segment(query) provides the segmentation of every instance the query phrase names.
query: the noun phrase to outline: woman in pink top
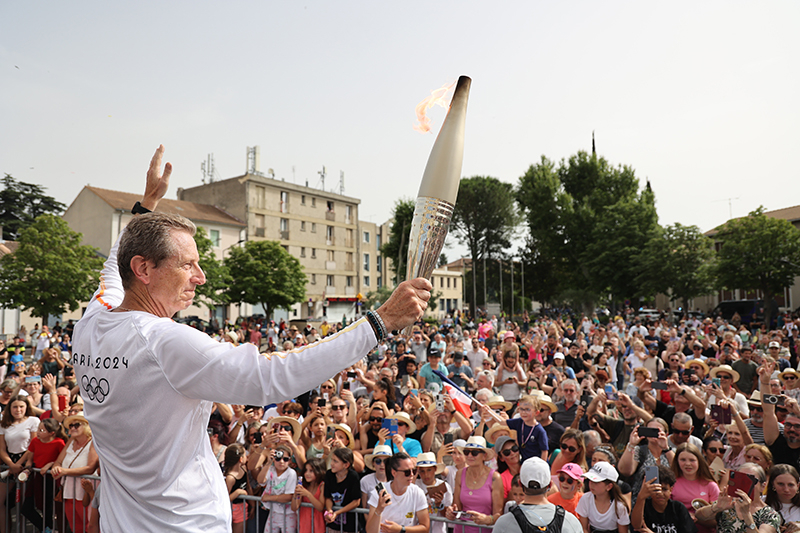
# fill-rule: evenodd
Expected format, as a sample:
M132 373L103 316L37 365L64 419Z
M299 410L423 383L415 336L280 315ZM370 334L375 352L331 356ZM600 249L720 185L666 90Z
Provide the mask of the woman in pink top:
M502 513L504 501L502 480L500 474L484 464L491 459L492 451L487 448L485 438L472 436L461 449L466 458L467 467L457 474L455 482L455 491L453 505L447 508L446 517L451 520L462 519L469 523L474 523L480 525L492 525ZM480 528L476 526L455 526L455 533L480 533ZM458 511L467 512L459 515Z
M690 514L694 517L694 509L691 504L693 499L702 499L709 503L713 503L718 499L720 490L711 473L702 452L695 446L687 442L679 445L676 450L672 468L676 478L676 482L673 488L671 498L685 505ZM698 533L710 533L714 531L714 523L706 524L697 521Z

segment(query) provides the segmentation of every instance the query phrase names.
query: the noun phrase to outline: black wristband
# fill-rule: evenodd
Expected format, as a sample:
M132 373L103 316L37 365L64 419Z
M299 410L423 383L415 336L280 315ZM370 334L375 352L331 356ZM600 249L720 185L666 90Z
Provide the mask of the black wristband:
M142 214L149 213L151 212L148 208L143 207L139 201L137 201L134 205L130 212L133 214Z

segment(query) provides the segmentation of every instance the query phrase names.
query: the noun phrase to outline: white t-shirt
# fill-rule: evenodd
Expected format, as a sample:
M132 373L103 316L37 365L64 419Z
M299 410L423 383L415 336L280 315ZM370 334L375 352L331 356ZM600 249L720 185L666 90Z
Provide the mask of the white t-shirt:
M360 481L360 489L362 493L368 496L368 502L376 486L379 481L376 477L374 473L364 476ZM388 484L388 481L384 481L384 486Z
M443 508L437 508L433 499L427 496L427 487L423 481L418 478L415 483L425 494L428 505L429 516L436 516L445 517ZM453 492L450 485L441 480L435 480L437 481L433 486L435 487L443 484L446 488L442 498L441 503L445 508L453 504ZM440 521L431 521L430 533L446 533L447 529L447 524Z
M589 492L583 495L576 506L576 511L579 516L588 518L590 526L596 529L607 530L618 530L618 525L626 525L630 523L630 515L623 503L617 501L616 508L616 513L613 505L610 505L607 511L602 514L598 512L595 502L595 497L593 493Z
M423 491L417 486L413 484L408 486L405 492L401 497L394 494L391 488L391 482L384 484L384 488L387 492L392 502L383 509L380 520L381 523L388 520L405 527L418 525L417 512L429 509L427 499ZM377 507L378 501L378 493L374 490L369 493L368 504L371 507Z
M4 435L7 451L9 453L17 454L26 452L33 436L37 433L40 420L36 417L30 416L23 421L5 428L0 427L0 435Z
M542 526L546 526L555 518L556 506L552 504L542 505L534 505L524 504L520 506L524 513L529 523L535 527ZM493 533L522 533L514 516L509 512L499 517L493 528ZM563 533L583 533L583 529L579 520L571 512L565 512L564 520L560 531ZM616 525L613 529L616 531Z
M278 531L294 531L296 528L296 514L290 510L291 502L284 503L272 502L262 502L262 508L270 510L268 521L265 527L265 532ZM279 476L273 465L271 465L265 481L264 490L264 494L273 495L277 495L294 494L297 483L297 474L292 468L288 468Z
M231 527L231 503L206 431L213 401L241 405L265 405L291 398L318 385L335 372L357 363L377 343L373 330L363 318L338 334L284 354L260 355L254 345L246 343L236 347L215 341L196 329L143 312L106 312L121 304L124 294L117 266L117 247L115 243L101 273L101 283L81 320L75 325L73 364L103 472L100 527L102 531L135 531L229 532Z
M795 522L800 521L800 507L796 506L792 504L781 504L781 508L780 513L783 518L785 523L791 522Z

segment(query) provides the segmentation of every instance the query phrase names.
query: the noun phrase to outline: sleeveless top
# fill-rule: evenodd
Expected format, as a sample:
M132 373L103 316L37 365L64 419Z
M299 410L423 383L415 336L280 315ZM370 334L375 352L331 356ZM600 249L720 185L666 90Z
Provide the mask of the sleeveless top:
M231 474L227 474L234 477L235 481L229 492L231 494L239 489L247 490L247 479L246 475L242 475L242 477L237 479ZM242 497L238 497L230 503L234 504L243 503L246 501L241 498Z
M476 511L488 515L492 515L492 480L495 470L489 468L489 473L485 482L479 489L470 489L467 485L467 468L462 469L461 489L460 493L461 509L465 511ZM455 533L480 533L481 528L478 526L455 526Z

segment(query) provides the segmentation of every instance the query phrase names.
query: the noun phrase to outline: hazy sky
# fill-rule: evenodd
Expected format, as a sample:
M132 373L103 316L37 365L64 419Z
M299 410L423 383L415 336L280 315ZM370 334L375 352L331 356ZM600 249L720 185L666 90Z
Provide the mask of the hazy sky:
M800 2L470 2L319 2L133 2L42 2L0 3L0 171L25 181L43 184L57 198L68 205L85 184L139 193L151 153L162 142L175 169L171 189L201 184L200 164L213 152L220 179L241 175L246 170L246 146L260 145L262 172L271 168L288 182L317 184L323 164L329 173L326 188L332 189L345 171L345 194L361 198L361 219L386 221L396 198L416 196L425 163L446 111L433 108L433 135L413 131L415 105L434 89L464 74L472 77L463 176L490 175L514 183L542 154L555 161L591 147L591 130L596 131L598 153L613 163L633 166L642 184L649 178L656 195L660 223L696 224L705 231L728 219L730 200L734 217L763 205L769 210L800 204L797 156L800 145L800 31Z

